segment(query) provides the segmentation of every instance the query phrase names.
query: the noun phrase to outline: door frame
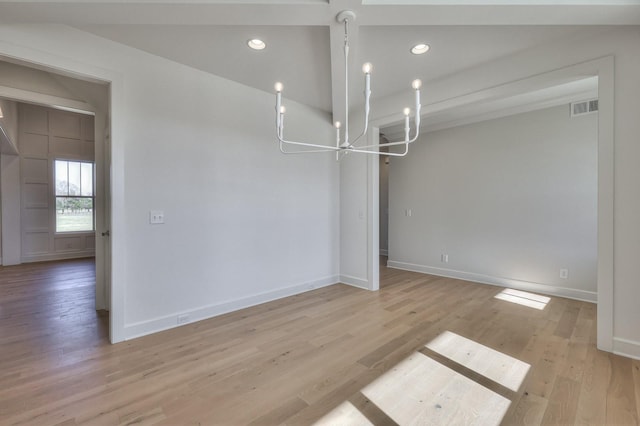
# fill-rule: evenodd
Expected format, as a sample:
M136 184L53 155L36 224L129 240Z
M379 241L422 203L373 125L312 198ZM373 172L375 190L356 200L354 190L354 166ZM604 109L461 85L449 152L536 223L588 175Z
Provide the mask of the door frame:
M501 95L521 93L539 88L554 82L575 78L598 76L598 94L599 102L598 125L597 195L598 199L597 212L597 348L609 352L614 352L614 183L614 56L606 56L548 72L542 73L519 80L429 105L423 106L423 116L432 113ZM371 219L367 231L368 236L367 241L368 271L370 289L374 290L379 288L379 256L372 255L379 252L379 194L377 194L379 183L379 169L376 155L367 162L367 189L368 211ZM399 116L388 116L370 121L370 132L378 136L380 128L399 121Z
M109 241L105 246L110 252L111 265L108 266L111 282L106 284L110 291L97 291L97 297L106 298L106 294L110 295L108 303L105 299L103 305L110 308L109 331L111 344L125 340L124 327L124 297L126 262L126 249L120 231L124 229L124 170L123 129L116 124L125 121L123 116L124 106L124 79L121 73L114 70L98 67L40 50L13 44L0 40L0 59L24 65L73 78L108 85L109 110L104 112L108 120L110 140L110 187L109 200L111 225ZM113 216L114 210L122 213Z

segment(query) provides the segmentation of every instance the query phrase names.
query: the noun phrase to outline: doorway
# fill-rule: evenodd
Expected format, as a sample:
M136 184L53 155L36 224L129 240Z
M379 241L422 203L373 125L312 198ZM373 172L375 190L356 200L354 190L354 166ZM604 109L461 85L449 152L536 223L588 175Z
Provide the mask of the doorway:
M109 111L110 85L104 82L82 80L51 69L35 68L26 63L13 60L7 61L0 60L0 66L7 68L10 72L4 73L10 80L12 75L19 75L20 79L12 81L3 80L0 90L0 97L19 106L16 111L20 108L33 112L36 121L46 116L46 125L36 132L30 132L19 152L3 154L3 164L8 162L10 155L18 166L18 191L12 191L18 195L18 215L13 214L14 223L5 221L3 228L18 230L18 236L2 234L2 246L8 257L2 258L5 265L81 257L83 249L94 252L95 258L94 310L109 310L110 278L110 175ZM56 209L57 194L53 193L56 160L86 165L91 164L94 183L93 190L89 192L90 185L85 184L84 201L92 194L94 215L85 208L72 210L77 215L80 211L91 220L93 215L94 225L92 231L60 233L56 226L58 212L69 213L71 209ZM49 114L58 118L56 134L44 134L44 127L49 131ZM21 179L20 175L27 173L36 173L37 178ZM20 181L34 184L27 189L20 186ZM24 221L21 216L27 206L30 211ZM13 193L3 188L3 196ZM51 146L59 147L61 151L52 151ZM15 129L13 138L21 137ZM17 126L18 116L11 121ZM3 211L4 218L12 216ZM43 249L48 242L48 250ZM72 135L77 129L78 135ZM5 185L10 183L3 179ZM44 116L42 111L48 111Z
M597 206L597 323L597 347L602 350L612 352L614 348L613 327L613 172L613 57L604 57L509 83L457 97L446 102L442 101L423 109L426 114L446 113L447 108L471 106L483 99L494 99L526 93L535 89L544 89L560 82L567 82L579 80L589 76L598 77L598 99L599 103L598 126L597 185L598 189ZM394 124L393 120L387 117L372 121L371 126L375 131ZM378 185L378 166L377 161L369 174L369 188ZM378 235L374 235L368 241L369 249L378 250ZM379 210L377 190L370 198L372 204L368 208ZM379 235L379 222L376 214L371 225L373 232ZM370 267L368 273L372 273L374 269Z

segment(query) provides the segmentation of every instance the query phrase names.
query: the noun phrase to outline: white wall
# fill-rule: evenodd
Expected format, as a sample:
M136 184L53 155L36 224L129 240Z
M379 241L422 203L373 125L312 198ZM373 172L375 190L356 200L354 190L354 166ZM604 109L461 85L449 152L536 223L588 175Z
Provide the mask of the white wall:
M0 52L112 80L112 223L113 271L112 340L117 341L177 325L177 314L187 314L194 320L338 281L338 167L331 156L285 156L279 153L273 133L273 96L70 28L55 26L0 26L0 39L13 42L0 45ZM333 136L329 116L288 101L288 136L308 138L311 142L324 142ZM164 210L165 225L149 225L149 210Z
M390 159L390 235L389 266L491 283L586 300L596 301L597 253L597 114L591 114L570 118L570 105L559 106L424 134L412 147L411 156ZM559 271L566 268L569 274L567 279L560 278ZM442 255L447 255L447 263L443 262ZM404 213L411 208L411 217Z
M616 112L613 122L601 122L615 135L613 164L615 186L599 188L599 197L613 200L613 212L599 202L599 213L613 214L613 248L608 251L613 254L612 264L606 258L603 263L599 252L598 275L604 274L598 284L606 287L605 295L599 288L599 301L605 300L606 312L599 313L599 333L608 340L601 347L620 353L640 358L640 314L636 304L640 297L640 287L637 282L640 245L640 193L637 189L640 173L636 159L640 157L640 145L637 141L640 128L637 112L640 108L640 88L637 84L637 77L640 73L640 26L602 29L600 33L590 38L569 39L523 51L500 60L490 62L438 81L424 83L423 111L443 109L466 96L477 99L477 95L505 84L518 82L541 75L610 56L614 58L613 86L605 89L612 92L613 103L608 110ZM372 110L374 123L390 124L386 117L397 114L396 122L401 118L398 113L406 101L403 96L398 95L377 101ZM367 236L358 242L352 242L352 246L360 248L348 258L342 257L341 268L362 268L362 263L358 260L367 256ZM345 200L349 205L342 206L342 211L348 210L362 201L358 193L366 194L368 187L355 178L352 183L343 180L341 190L354 193L352 200ZM599 143L599 160L604 157L607 162L611 151ZM358 171L351 171L355 175L366 176L368 171L364 163ZM366 270L355 270L356 274L366 275ZM602 238L608 241L609 235L602 234ZM600 328L604 317L604 330Z
M367 193L358 189L367 187L367 174L361 173L361 169L367 169L367 157L348 154L340 160L340 250L340 276L341 282L363 288L368 288L368 278L366 248L367 234Z

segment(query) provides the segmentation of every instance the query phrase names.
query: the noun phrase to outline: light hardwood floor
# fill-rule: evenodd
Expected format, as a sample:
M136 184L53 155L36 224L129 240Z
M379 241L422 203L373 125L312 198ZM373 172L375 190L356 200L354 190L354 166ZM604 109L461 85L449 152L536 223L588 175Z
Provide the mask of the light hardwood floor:
M382 290L370 292L343 285L335 285L112 346L107 341L107 316L93 311L94 264L90 259L0 268L0 425L43 425L106 424L216 425L327 424L472 424L617 424L638 424L640 404L640 362L598 351L595 347L596 310L593 304L553 297L546 303L533 301L539 309L495 298L502 288L401 271L381 267ZM508 296L510 300L531 301L529 297Z

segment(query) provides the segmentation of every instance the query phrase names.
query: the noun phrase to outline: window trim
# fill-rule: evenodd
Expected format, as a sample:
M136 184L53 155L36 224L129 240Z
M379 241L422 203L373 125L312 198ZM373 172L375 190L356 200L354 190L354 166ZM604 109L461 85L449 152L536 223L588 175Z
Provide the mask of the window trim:
M96 230L96 197L95 193L96 187L96 166L95 161L75 159L60 157L55 157L53 160L53 173L54 177L53 186L54 223L54 235L87 234L95 234ZM58 231L58 215L57 202L58 198L73 198L92 199L92 229L88 230L68 231ZM90 164L92 165L92 196L80 195L57 195L57 171L56 164L58 161L67 163L67 183L69 183L69 163ZM82 173L80 173L81 185L79 192L82 193ZM67 193L69 192L69 188L67 186Z

